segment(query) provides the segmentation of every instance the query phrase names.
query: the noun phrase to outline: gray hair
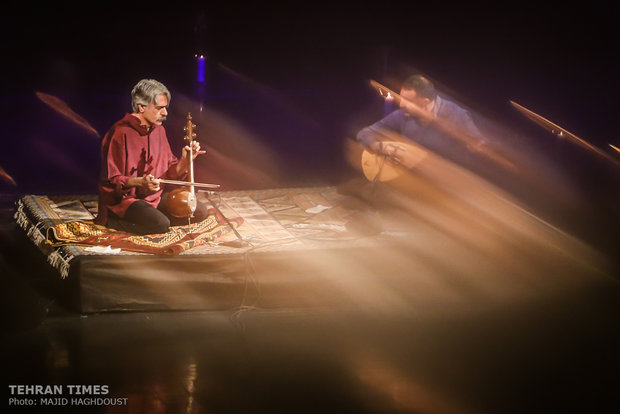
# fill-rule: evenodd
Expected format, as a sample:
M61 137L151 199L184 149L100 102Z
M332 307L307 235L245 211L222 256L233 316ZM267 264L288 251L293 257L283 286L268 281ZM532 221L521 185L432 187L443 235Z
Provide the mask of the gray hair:
M153 79L141 79L134 87L131 92L132 102L132 108L134 112L139 112L139 105L147 106L151 103L156 103L156 99L160 94L164 94L170 103L171 95L165 85Z

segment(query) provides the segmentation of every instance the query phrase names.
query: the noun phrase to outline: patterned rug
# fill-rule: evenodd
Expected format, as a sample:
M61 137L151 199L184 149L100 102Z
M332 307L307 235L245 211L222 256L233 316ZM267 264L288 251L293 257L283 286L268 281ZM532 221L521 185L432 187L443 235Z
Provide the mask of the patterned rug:
M215 210L211 209L207 218L201 222L182 226L171 227L167 233L146 235L138 235L114 230L94 224L91 220L77 220L60 223L47 229L46 243L55 247L71 244L76 244L96 246L108 246L129 251L162 255L176 255L192 248L208 244L218 243L234 232L232 228L237 228L243 223L243 219L238 217L226 220L218 214Z
M98 214L97 196L92 194L72 195L25 195L16 202L15 221L33 243L45 256L49 264L60 273L61 277L68 277L70 269L80 258L103 259L111 255L134 256L156 254L162 257L180 255L210 260L217 256L234 255L249 252L280 252L304 249L350 248L352 244L363 245L371 240L351 235L344 227L354 212L345 206L347 197L339 193L335 187L299 187L233 191L224 191L208 199L198 197L205 205L224 216L220 217L213 215L205 222L187 226L175 227L171 232L161 235L138 236L95 226L92 221Z

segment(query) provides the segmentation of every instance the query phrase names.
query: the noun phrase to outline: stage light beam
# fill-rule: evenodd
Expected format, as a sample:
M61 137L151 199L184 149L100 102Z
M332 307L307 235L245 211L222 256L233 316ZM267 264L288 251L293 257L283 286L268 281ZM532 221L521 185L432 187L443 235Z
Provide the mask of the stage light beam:
M14 179L1 167L0 168L0 178L14 186L18 186L17 185Z
M89 124L88 121L71 109L64 101L57 97L52 95L37 91L35 94L40 100L65 117L89 132L99 138L100 136L96 129Z

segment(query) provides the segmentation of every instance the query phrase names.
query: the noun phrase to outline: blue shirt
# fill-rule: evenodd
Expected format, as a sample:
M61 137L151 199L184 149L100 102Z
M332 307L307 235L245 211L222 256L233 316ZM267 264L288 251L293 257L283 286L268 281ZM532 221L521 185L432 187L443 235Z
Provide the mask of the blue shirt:
M368 147L380 137L382 130L386 130L396 132L420 145L441 156L457 161L466 161L469 153L463 141L453 137L437 126L437 120L449 124L461 134L469 138L472 144L484 139L469 112L455 103L437 96L433 110L436 120L425 124L402 109L395 110L376 123L359 131L356 138L363 146Z

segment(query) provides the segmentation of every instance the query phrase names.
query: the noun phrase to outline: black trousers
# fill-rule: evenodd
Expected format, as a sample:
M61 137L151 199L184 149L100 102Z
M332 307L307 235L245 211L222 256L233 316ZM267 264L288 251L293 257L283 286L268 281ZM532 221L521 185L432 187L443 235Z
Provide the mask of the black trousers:
M136 201L125 211L125 216L121 218L110 211L107 226L107 227L118 230L140 235L165 233L169 230L170 226L185 225L191 223L199 222L207 218L208 214L207 207L198 201L193 219L172 217L166 212L166 204L167 194L162 194L162 200L157 208L152 207L151 205L143 201Z

